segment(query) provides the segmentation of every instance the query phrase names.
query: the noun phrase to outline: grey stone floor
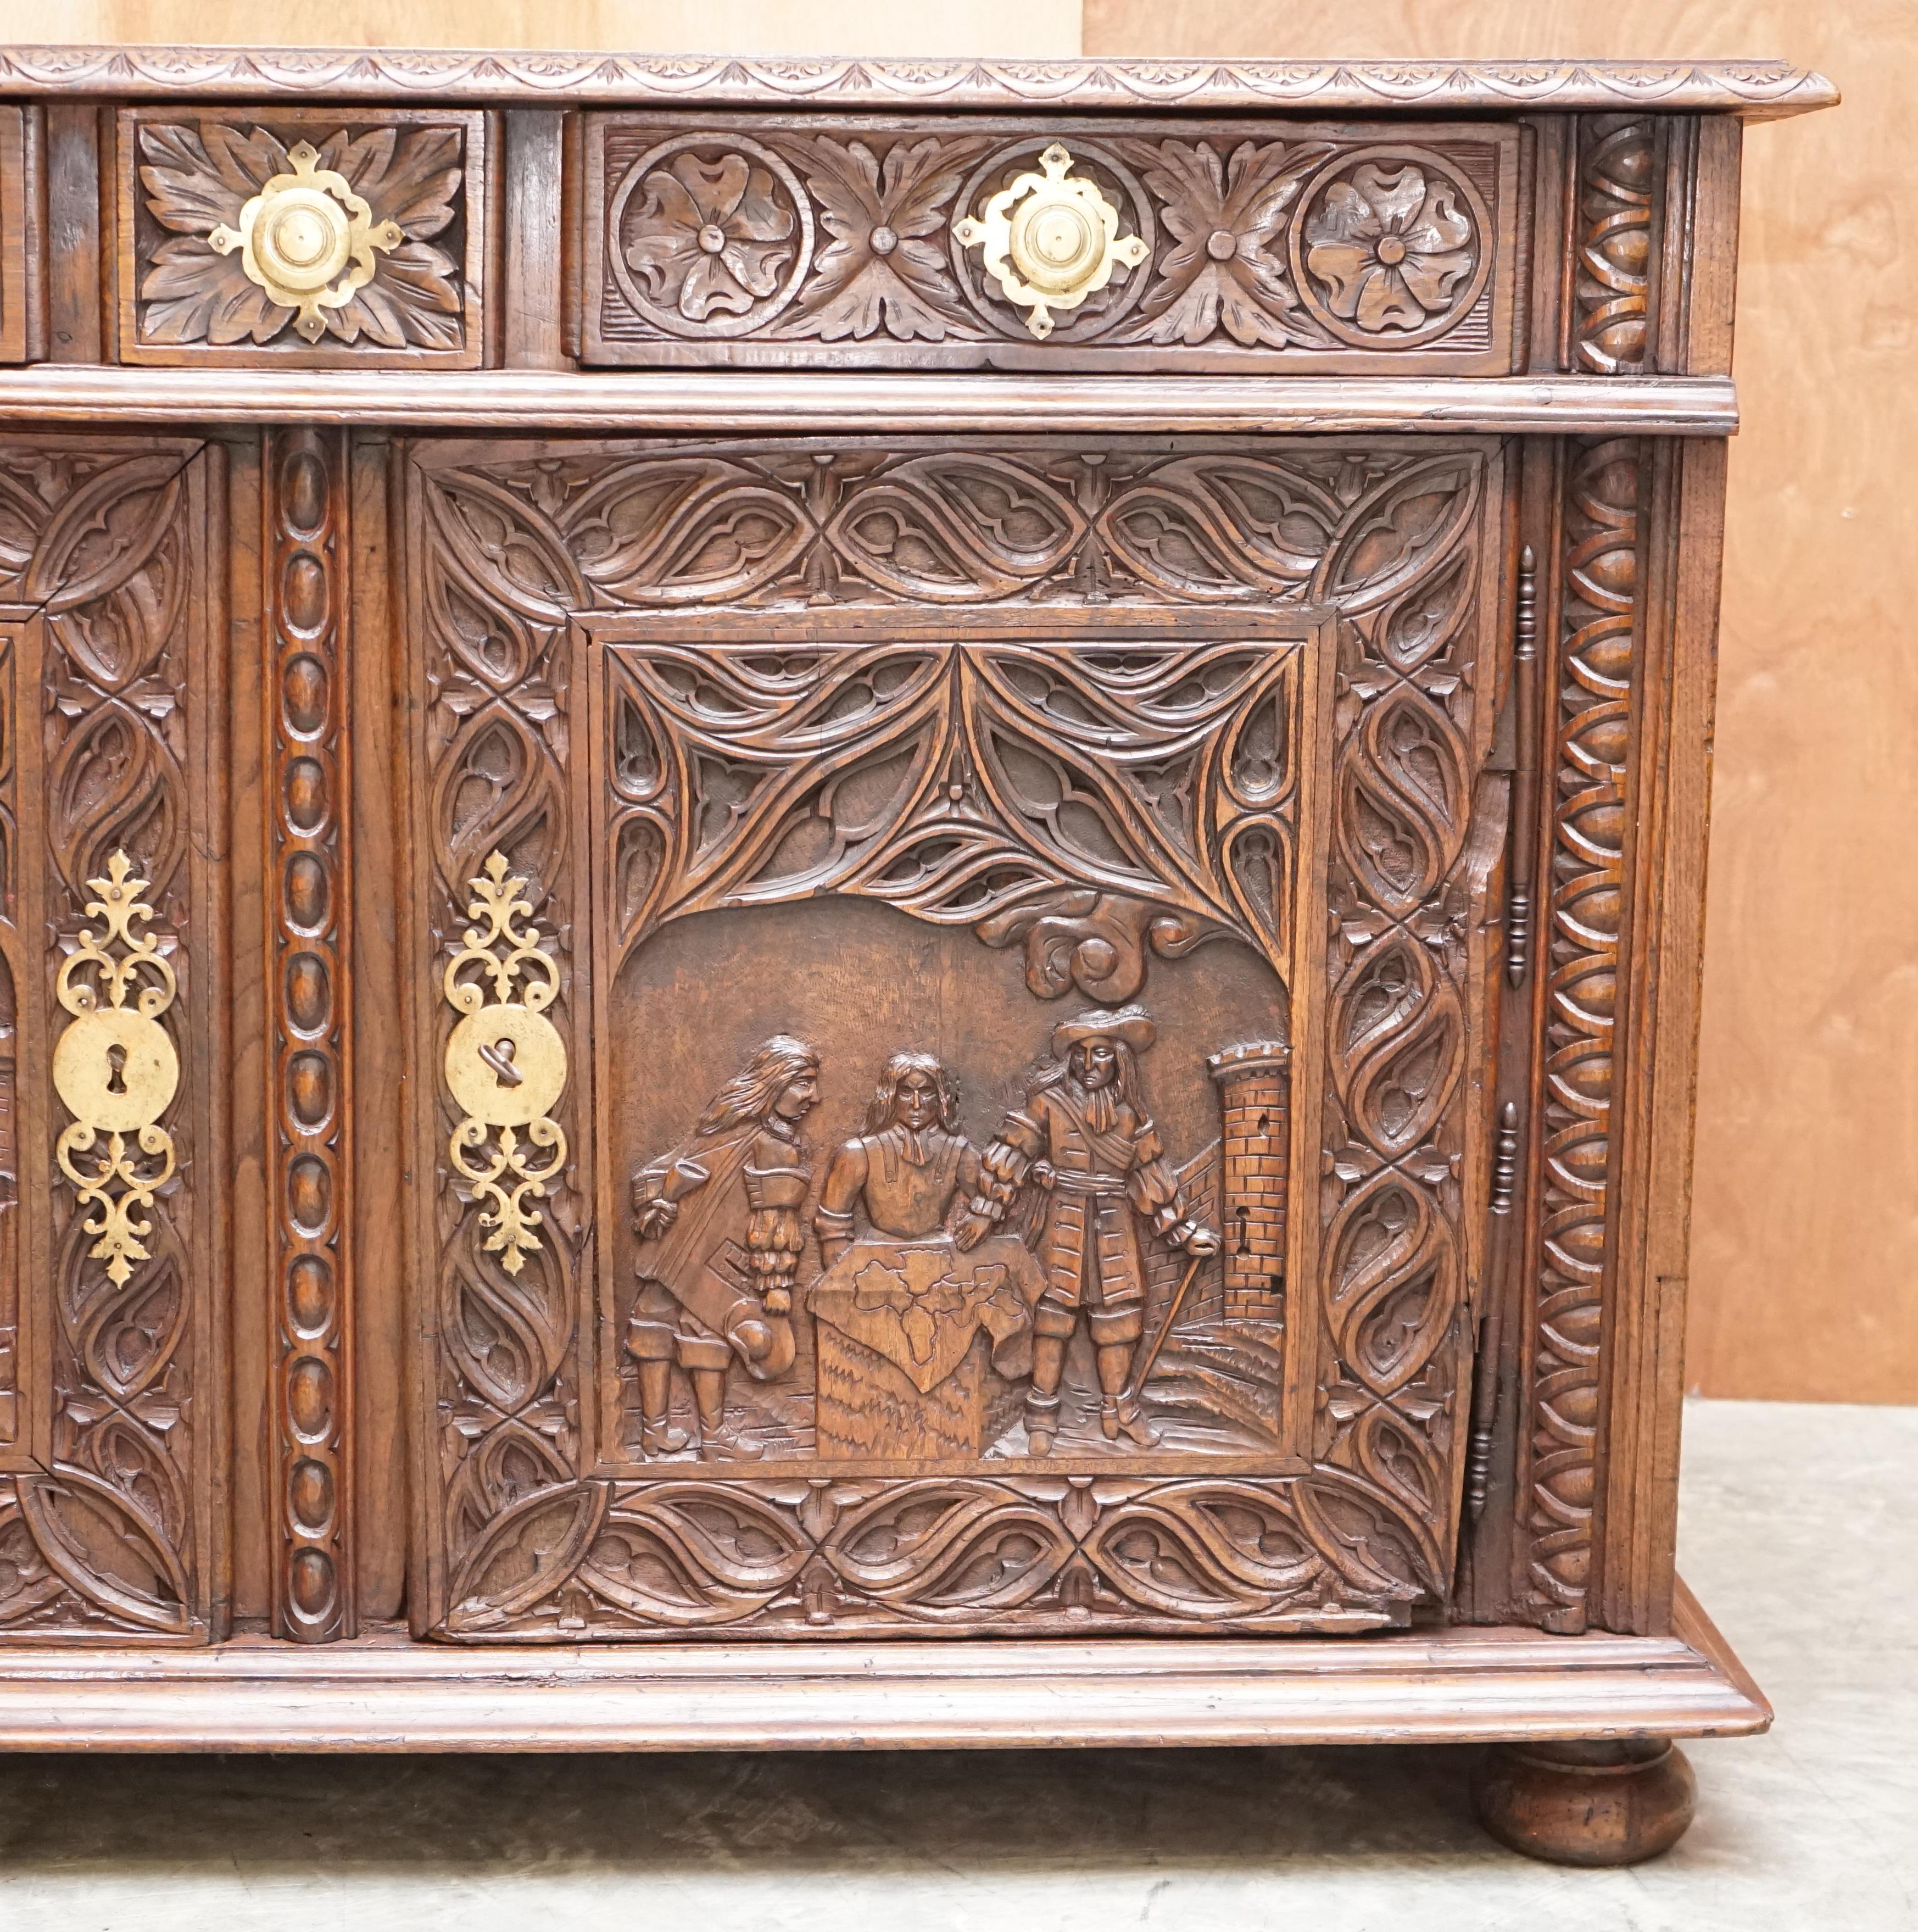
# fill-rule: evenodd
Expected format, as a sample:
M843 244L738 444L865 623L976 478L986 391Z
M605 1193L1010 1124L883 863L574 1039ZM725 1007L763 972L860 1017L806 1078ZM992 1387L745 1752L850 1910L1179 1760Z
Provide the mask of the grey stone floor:
M1918 1678L1910 1619L1918 1593L1918 1411L1700 1402L1689 1411L1680 1563L1689 1580L1779 1708L1768 1737L1692 1746L1702 1790L1699 1822L1674 1854L1627 1873L1568 1873L1503 1854L1479 1836L1465 1808L1466 1751L1442 1750L410 1760L0 1759L0 1928L80 1932L237 1932L335 1925L356 1932L732 1932L888 1928L888 1932L1104 1932L1122 1926L1265 1932L1733 1932L1918 1927Z

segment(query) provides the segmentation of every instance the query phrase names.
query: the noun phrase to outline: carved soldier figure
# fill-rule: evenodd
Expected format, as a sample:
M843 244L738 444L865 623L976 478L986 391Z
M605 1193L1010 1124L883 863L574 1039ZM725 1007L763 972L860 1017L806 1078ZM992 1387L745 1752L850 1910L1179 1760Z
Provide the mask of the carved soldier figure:
M763 1452L725 1420L726 1376L736 1358L755 1380L769 1380L790 1369L796 1352L790 1318L792 1290L805 1237L801 1214L811 1178L796 1130L819 1100L817 1054L806 1042L781 1034L768 1040L709 1104L691 1141L635 1172L631 1184L641 1287L628 1328L627 1348L638 1366L643 1450L653 1456L685 1448L688 1437L670 1424L671 1370L676 1360L692 1386L702 1458L717 1461L757 1459Z
M886 1062L865 1119L865 1131L837 1150L829 1167L814 1222L824 1262L829 1269L853 1242L855 1207L861 1207L875 1232L901 1240L918 1240L938 1233L955 1192L976 1192L979 1168L978 1154L959 1129L957 1085L947 1069L931 1054L910 1050L897 1052Z
M1065 1355L1083 1312L1095 1348L1104 1436L1151 1447L1159 1439L1127 1381L1134 1350L1142 1332L1146 1283L1140 1220L1162 1240L1195 1257L1218 1252L1218 1234L1191 1219L1140 1095L1136 1056L1153 1045L1156 1027L1140 1007L1090 1010L1055 1028L1051 1043L1055 1063L1038 1075L1020 1109L1008 1114L981 1159L981 1185L956 1239L969 1249L1000 1224L1023 1185L1035 1184L1047 1191L1038 1254L1047 1280L1034 1314L1033 1370L1026 1403L1026 1432L1032 1454L1048 1455L1056 1434Z

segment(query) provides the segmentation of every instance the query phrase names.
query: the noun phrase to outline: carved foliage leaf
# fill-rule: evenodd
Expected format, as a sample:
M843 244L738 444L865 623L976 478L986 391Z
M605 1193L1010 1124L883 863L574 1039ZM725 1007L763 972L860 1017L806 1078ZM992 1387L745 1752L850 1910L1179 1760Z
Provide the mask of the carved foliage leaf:
M796 332L829 341L868 338L880 330L898 340L943 340L949 331L975 334L941 244L952 201L978 143L930 138L911 144L902 138L886 148L882 162L865 142L816 136L802 143L809 185L819 201L821 223L834 238L816 255L814 274L800 297Z
M1140 320L1126 332L1127 339L1199 346L1221 328L1241 346L1279 348L1290 342L1323 346L1329 340L1300 304L1290 282L1283 248L1286 215L1303 182L1330 151L1323 145L1240 142L1224 163L1212 142L1167 141L1125 144L1128 152L1142 160L1141 179L1163 204L1159 214L1176 244L1156 264L1157 278L1141 304Z
M135 136L147 212L169 236L153 248L139 281L139 340L154 345L269 344L281 336L296 314L247 277L239 250L220 254L206 238L217 227L238 230L242 207L274 177L292 172L286 139L258 124L246 129L209 120L192 125L140 121ZM373 226L393 221L405 238L394 249L375 251L375 274L343 304L322 310L328 336L349 346L364 338L383 348L457 350L464 345L463 292L460 263L429 241L454 222L464 180L464 128L457 124L403 128L388 125L355 134L342 127L320 142L316 170L339 173L367 204Z

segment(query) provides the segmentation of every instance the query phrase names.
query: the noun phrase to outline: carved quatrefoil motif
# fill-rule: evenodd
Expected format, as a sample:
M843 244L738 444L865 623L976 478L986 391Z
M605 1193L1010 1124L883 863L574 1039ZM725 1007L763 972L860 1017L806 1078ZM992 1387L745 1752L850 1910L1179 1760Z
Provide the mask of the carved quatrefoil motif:
M1041 172L1025 172L987 202L983 221L967 215L954 224L954 235L963 247L980 247L984 269L997 280L1006 299L1029 310L1027 326L1034 338L1044 341L1053 331L1052 310L1073 309L1108 284L1116 267L1143 264L1149 250L1138 235L1119 237L1119 213L1090 178L1072 176L1073 157L1062 144L1054 142L1040 155Z

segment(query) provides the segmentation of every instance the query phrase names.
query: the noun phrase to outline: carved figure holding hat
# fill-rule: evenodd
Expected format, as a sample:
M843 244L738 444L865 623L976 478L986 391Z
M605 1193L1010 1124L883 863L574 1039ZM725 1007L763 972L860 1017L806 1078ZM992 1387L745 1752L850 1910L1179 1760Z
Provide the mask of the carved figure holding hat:
M640 1288L628 1322L626 1347L637 1366L644 1454L654 1457L685 1449L688 1438L670 1420L672 1370L676 1362L691 1383L703 1460L726 1462L758 1459L762 1447L744 1439L725 1410L727 1372L736 1363L754 1381L783 1376L796 1360L790 1300L805 1233L801 1214L811 1177L798 1128L819 1100L819 1056L807 1042L778 1034L764 1042L709 1104L691 1139L642 1167L631 1178Z
M1159 1439L1136 1395L1125 1394L1132 1354L1143 1330L1146 1285L1142 1222L1153 1235L1195 1257L1218 1252L1218 1234L1192 1219L1140 1095L1137 1057L1153 1045L1157 1028L1140 1006L1086 1011L1056 1026L1052 1036L1053 1062L1033 1079L1021 1108L1008 1114L981 1156L980 1184L955 1238L962 1249L972 1247L1002 1222L1023 1186L1038 1186L1047 1193L1037 1252L1047 1280L1034 1314L1033 1366L1025 1421L1031 1453L1049 1454L1057 1433L1062 1378L1068 1347L1083 1316L1095 1348L1104 1436L1149 1448Z

